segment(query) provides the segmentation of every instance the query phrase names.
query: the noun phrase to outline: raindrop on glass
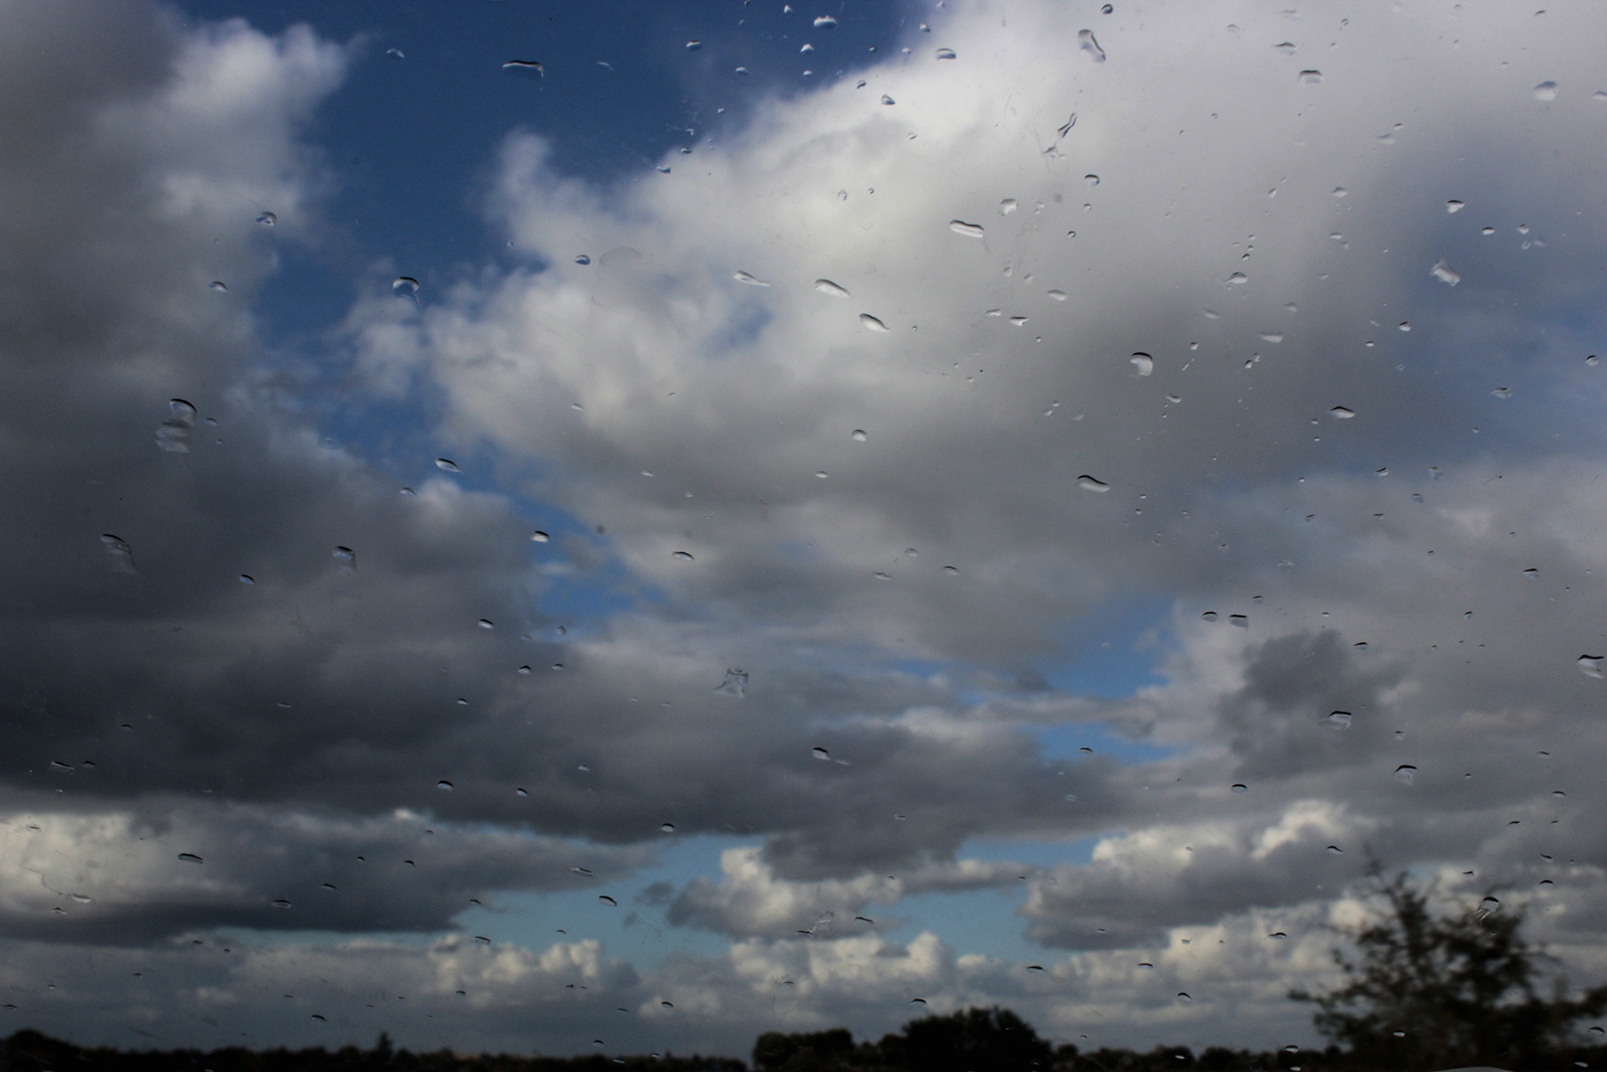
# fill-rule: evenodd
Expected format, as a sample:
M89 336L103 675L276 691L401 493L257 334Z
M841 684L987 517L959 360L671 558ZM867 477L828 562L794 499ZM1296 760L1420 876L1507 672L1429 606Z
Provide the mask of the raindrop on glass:
M114 534L101 534L100 541L105 548L111 560L111 571L116 572L133 574L138 572L135 567L131 549L127 542Z
M405 276L399 276L393 281L392 286L393 295L398 297L415 298L419 288L419 283L417 279Z
M1153 373L1154 363L1151 355L1141 352L1135 352L1128 360L1134 366L1136 377L1148 377Z
M859 320L862 326L869 330L877 332L888 332L889 329L884 322L868 313L860 313Z
M1535 100L1546 102L1553 101L1557 98L1558 84L1553 81L1544 81L1534 87L1533 94Z
M741 668L728 668L722 681L713 691L715 695L731 697L737 699L745 698L745 690L749 680L749 674Z
M1397 767L1394 773L1395 780L1407 785L1413 785L1415 776L1418 769L1415 765L1404 764Z
M1603 663L1607 656L1598 656L1582 655L1575 661L1580 673L1587 677L1595 679L1602 679L1604 675Z
M1235 783L1229 787L1234 793L1245 794L1249 791L1247 785L1240 783Z
M197 414L196 408L190 403L182 399L170 399L170 412L168 417L158 428L155 434L159 449L165 452L188 453L191 447L191 437Z
M1329 412L1330 416L1336 419L1349 419L1355 416L1354 411L1345 406L1335 406Z
M228 292L228 287L223 281L213 281L208 284L210 289L220 292Z
M845 288L828 279L823 278L815 280L814 289L820 293L835 297L846 298L850 296L850 292Z
M954 50L949 48L937 48L935 54L937 60L952 60L956 58L956 54Z
M821 760L828 760L830 759L828 750L822 747L815 747L810 751L814 759Z
M278 218L275 213L268 211L264 211L256 217L256 222L260 225L268 227L277 226Z
M541 530L534 530L530 538L531 542L544 543L549 542L550 538L549 534Z
M1103 493L1110 490L1110 485L1088 474L1082 474L1077 479L1078 488L1098 493Z
M771 287L769 282L759 279L747 272L738 270L733 277L736 281L755 286L762 287Z
M1314 68L1300 71L1298 78L1300 84L1305 85L1311 85L1320 84L1323 79L1322 73Z
M867 433L862 429L854 429L851 434L851 439L856 442L865 442L868 438Z
M984 230L982 226L955 219L950 222L949 226L952 231L958 234L979 239L984 237Z
M1078 40L1081 49L1089 54L1095 62L1104 62L1107 56L1098 43L1092 30L1088 29L1078 31Z

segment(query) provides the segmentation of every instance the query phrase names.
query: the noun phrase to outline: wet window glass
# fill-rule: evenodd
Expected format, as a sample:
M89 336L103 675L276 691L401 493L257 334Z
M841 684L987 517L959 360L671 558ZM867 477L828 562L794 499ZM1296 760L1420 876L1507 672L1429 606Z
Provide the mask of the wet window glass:
M1602 764L1607 737L1605 353L1607 14L1594 5L842 0L548 1L106 0L0 4L0 409L3 413L0 707L0 1031L27 1072L78 1067L62 1043L140 1051L268 1050L340 1050L389 1068L441 1050L653 1061L700 1053L771 1069L1307 1067L1602 1067L1607 990Z

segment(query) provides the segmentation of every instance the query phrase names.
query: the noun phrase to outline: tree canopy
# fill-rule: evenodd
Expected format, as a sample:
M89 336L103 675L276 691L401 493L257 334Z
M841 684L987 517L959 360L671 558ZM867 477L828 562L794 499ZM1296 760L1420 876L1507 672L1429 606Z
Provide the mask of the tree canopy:
M1294 990L1291 998L1316 1003L1315 1027L1364 1062L1401 1069L1439 1069L1485 1063L1520 1069L1542 1064L1571 1044L1574 1026L1581 1018L1600 1014L1607 1005L1607 984L1570 999L1567 979L1543 972L1545 956L1522 937L1523 911L1503 911L1494 896L1447 914L1434 914L1425 891L1415 888L1403 872L1390 881L1380 881L1373 895L1383 910L1367 924L1343 930L1355 950L1335 949L1334 957L1345 977L1344 984L1321 996ZM1550 996L1539 993L1549 980Z

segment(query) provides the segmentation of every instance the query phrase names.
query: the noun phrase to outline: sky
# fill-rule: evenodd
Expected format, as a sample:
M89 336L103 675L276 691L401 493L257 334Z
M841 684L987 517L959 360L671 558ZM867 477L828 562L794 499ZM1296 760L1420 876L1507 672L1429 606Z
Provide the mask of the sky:
M1270 1047L1319 1043L1291 989L1334 986L1333 930L1365 917L1370 867L1410 871L1447 910L1494 895L1577 986L1607 980L1607 742L1603 379L1607 150L1606 14L1595 4L1122 2L953 0L943 3L295 3L0 0L0 593L0 719L0 1026L125 1047L370 1045L546 1053L748 1053L757 1033L845 1027L873 1039L918 1015L1000 1003L1058 1043Z

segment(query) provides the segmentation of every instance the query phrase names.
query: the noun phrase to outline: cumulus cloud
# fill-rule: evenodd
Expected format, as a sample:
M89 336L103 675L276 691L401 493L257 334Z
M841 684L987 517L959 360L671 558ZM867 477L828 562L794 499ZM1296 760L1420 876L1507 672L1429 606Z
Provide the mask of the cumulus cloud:
M1097 63L1057 5L979 0L945 8L858 74L752 104L742 120L634 181L605 186L561 173L549 139L513 129L488 165L481 206L525 266L469 265L416 301L376 274L306 368L277 361L250 302L294 251L320 243L334 180L306 129L357 55L301 27L271 37L238 21L187 28L148 5L109 2L93 25L38 7L0 10L0 107L22 151L1 156L0 372L6 416L3 713L17 746L1 760L9 862L0 872L0 925L37 965L45 945L187 973L185 1014L304 972L351 1005L388 977L442 1020L518 1041L517 1003L585 979L581 1034L730 1047L761 1022L889 1030L917 997L933 1010L1008 998L1064 1035L1225 1030L1248 1015L1291 1026L1287 982L1326 970L1320 927L1369 862L1447 872L1452 889L1532 888L1535 924L1592 972L1600 967L1602 834L1591 826L1603 638L1592 600L1603 559L1591 285L1604 237L1592 205L1602 107L1583 90L1600 17L1586 10L1251 13L1215 3L1099 22ZM732 939L726 956L678 954L639 969L582 940L549 949L366 941L263 946L244 967L176 967L173 935L188 930L444 931L469 898L644 870L669 832L750 837L710 874L650 886L670 922ZM1035 971L926 933L905 943L849 924L870 905L1020 883L1027 940L1074 952ZM407 493L377 458L323 438L326 382L346 406L428 411ZM1095 844L1087 862L1018 866L972 851L982 839ZM463 450L437 469L423 438Z

